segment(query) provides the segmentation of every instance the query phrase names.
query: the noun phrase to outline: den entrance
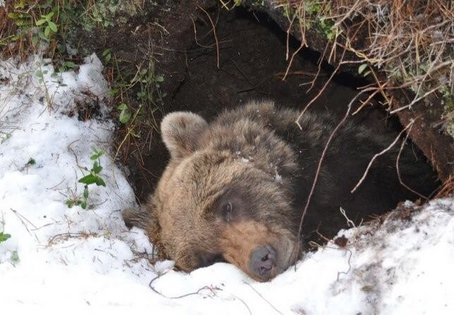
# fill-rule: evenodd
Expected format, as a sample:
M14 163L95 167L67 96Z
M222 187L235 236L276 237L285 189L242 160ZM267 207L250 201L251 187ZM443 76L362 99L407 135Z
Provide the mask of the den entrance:
M184 64L180 66L178 74L167 78L179 81L172 90L163 91L166 95L163 100L163 112L156 115L157 122L168 112L180 110L196 112L209 120L222 110L240 106L251 99L272 100L280 106L292 107L302 111L309 111L313 113L328 113L340 121L345 114L348 104L358 95L358 88L370 83L355 74L339 73L333 76L333 67L320 60L320 54L307 48L302 49L292 58L293 53L300 48L300 43L287 35L268 16L237 9L233 12L218 9L214 9L194 21L186 33L193 37L192 43L179 53L184 57ZM131 170L130 180L134 183L139 202L144 202L146 198L153 190L168 160L168 154L160 139L159 134L152 136L149 152L145 152L140 161L132 159L128 163ZM378 134L390 133L397 136L402 129L397 118L387 114L377 97L369 100L365 94L353 104L353 112L357 111L355 119ZM410 187L414 185L411 181L404 183ZM420 179L414 177L415 184ZM415 196L414 201L421 197Z

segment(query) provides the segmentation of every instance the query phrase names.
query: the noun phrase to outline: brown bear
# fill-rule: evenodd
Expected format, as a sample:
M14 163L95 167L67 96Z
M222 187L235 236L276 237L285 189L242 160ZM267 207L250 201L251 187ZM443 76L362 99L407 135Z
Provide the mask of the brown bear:
M300 257L302 244L316 232L327 237L333 237L340 228L346 227L346 220L339 210L341 206L351 220L357 222L371 214L392 209L401 199L415 199L415 195L401 185L396 170L396 160L400 144L374 163L366 179L355 193L350 192L361 177L373 155L384 149L394 140L397 133L380 135L353 121L347 121L337 132L328 147L300 234L299 227L303 209L309 194L323 149L337 124L330 115L305 113L297 126L295 122L300 113L295 110L277 108L269 101L251 103L237 109L224 112L210 123L198 115L188 112L173 112L164 117L161 126L162 138L170 154L170 161L148 203L138 211L125 211L124 217L127 224L145 228L161 256L175 260L176 266L187 272L220 260L232 263L256 280L267 281L285 270ZM418 178L421 185L413 188L423 194L430 193L435 183L430 167L422 161L420 155L406 145L400 156L400 173L404 179Z

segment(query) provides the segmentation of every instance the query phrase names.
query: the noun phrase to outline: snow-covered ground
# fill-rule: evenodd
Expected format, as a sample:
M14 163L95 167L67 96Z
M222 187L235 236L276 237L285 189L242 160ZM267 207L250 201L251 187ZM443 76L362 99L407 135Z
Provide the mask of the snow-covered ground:
M298 264L268 283L256 283L230 264L221 263L186 274L172 270L172 263L168 261L151 265L145 258L152 248L143 232L137 229L127 230L121 217L121 209L136 206L133 192L122 171L112 160L112 137L114 126L103 103L109 88L101 73L102 65L94 54L88 57L78 71L56 74L49 61L34 56L28 63L19 64L11 60L0 62L0 234L0 308L2 314L19 314L23 311L46 314L105 311L119 313L126 310L139 314L433 314L454 314L454 199L435 200L411 214L394 215L382 225L378 224L340 232L349 240L345 247L331 243L304 257ZM68 207L67 201L82 197L84 186L77 181L89 172L95 162L89 158L95 150L104 150L100 160L103 169L100 174L107 187L90 185L87 210L78 206ZM101 105L101 115L95 119L83 121L77 119L77 104L97 104Z

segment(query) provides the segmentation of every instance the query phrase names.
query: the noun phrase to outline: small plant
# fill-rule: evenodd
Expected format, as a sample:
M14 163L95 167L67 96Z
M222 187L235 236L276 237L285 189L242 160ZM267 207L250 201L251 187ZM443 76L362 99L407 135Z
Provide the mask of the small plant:
M371 72L372 71L368 70L369 66L367 63L365 63L361 64L358 68L358 74L364 76L364 77L368 76Z
M103 168L100 163L100 157L105 153L101 150L96 150L96 148L90 157L90 158L93 162L93 165L91 169L89 174L79 179L79 182L84 184L87 186L92 184L96 184L98 186L106 186L105 182L104 181L99 175Z
M41 39L48 42L53 34L57 33L58 29L58 25L54 22L53 17L54 19L55 12L52 11L44 15L41 15L39 19L35 22L35 25L40 28L39 29L38 35L40 39ZM37 44L38 40L35 36L34 40L34 44Z
M112 49L108 48L109 49L105 49L102 54L104 62L106 63L104 64L109 64L112 58Z
M93 162L92 168L90 169L88 174L80 178L78 182L84 184L84 190L81 196L76 196L67 200L66 204L70 209L74 206L79 206L85 210L88 206L89 190L89 186L95 184L98 186L106 186L105 181L101 178L100 174L103 168L100 162L100 157L105 153L101 150L97 150L95 149L90 158Z
M58 68L58 72L64 72L76 69L77 67L77 65L72 61L63 60L59 62Z
M66 200L67 201L65 202L69 209L75 206L79 206L84 209L86 209L88 205L88 198L89 194L88 190L88 186L86 186L85 185L84 190L81 196L75 196Z
M21 0L13 3L5 4L8 6L6 10L8 13L6 17L14 27L9 30L8 39L4 44L23 42L31 44L34 48L43 43L49 44L53 40L54 36L59 31L61 4L62 6L62 2L50 0L33 3L31 1ZM32 39L29 43L28 39Z
M119 120L122 124L126 124L130 121L132 114L127 104L123 103L116 108L120 111L119 118Z
M35 73L35 75L38 79L39 83L44 83L45 76L44 78L44 76L49 72L46 70L37 70Z
M0 129L0 144L4 143L4 142L10 138L11 138L11 133L2 132Z
M13 265L14 266L16 266L20 261L19 255L17 251L18 250L15 250L11 252L10 261Z
M25 165L25 167L29 167L34 165L36 164L36 160L32 158L31 157Z
M0 243L4 242L5 241L11 237L11 235L3 232L0 232Z

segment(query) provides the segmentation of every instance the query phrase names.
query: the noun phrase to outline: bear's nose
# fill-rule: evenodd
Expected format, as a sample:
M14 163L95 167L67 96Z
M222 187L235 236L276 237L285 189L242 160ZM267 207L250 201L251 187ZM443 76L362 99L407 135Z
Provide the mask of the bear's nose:
M251 255L249 263L249 268L258 278L263 280L267 280L271 278L271 272L276 264L276 252L274 248L269 245L264 245L258 247L254 249Z

